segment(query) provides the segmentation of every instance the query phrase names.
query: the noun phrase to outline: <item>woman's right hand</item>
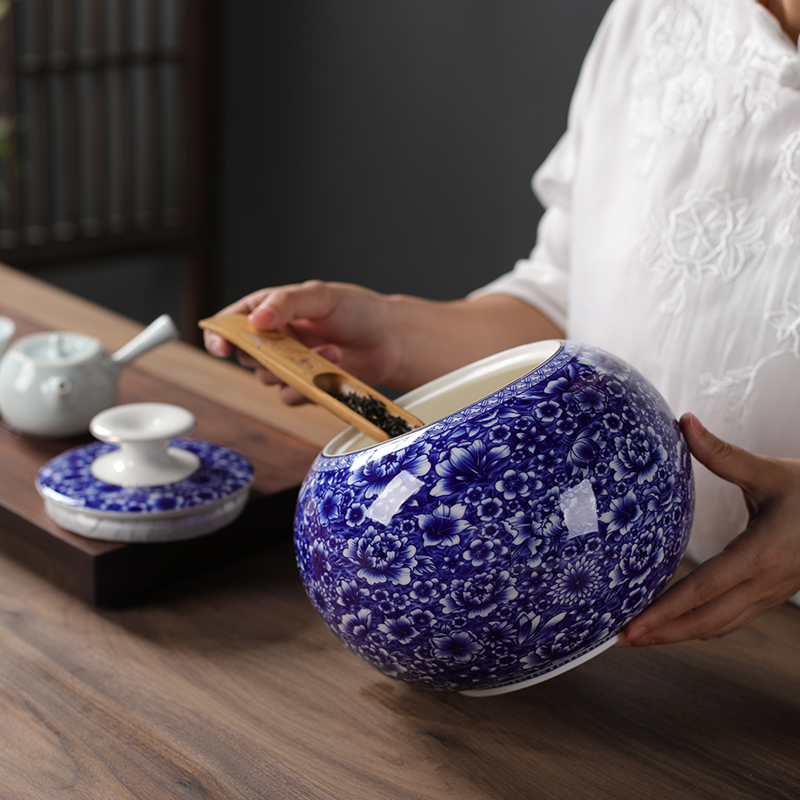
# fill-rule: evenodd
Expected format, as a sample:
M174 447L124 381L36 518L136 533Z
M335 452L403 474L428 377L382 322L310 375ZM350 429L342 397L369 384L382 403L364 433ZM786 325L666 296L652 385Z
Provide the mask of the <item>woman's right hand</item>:
M356 285L330 282L309 281L304 283L258 290L221 310L218 314L241 313L248 315L249 321L256 330L279 330L292 336L371 385L390 384L400 346L393 340L389 311L391 303L387 296ZM238 359L245 366L254 369L258 378L267 385L280 384L280 398L292 406L306 401L300 392L286 385L244 352L239 351ZM228 357L233 353L233 346L217 334L205 330L204 337L206 349L215 356Z
M279 330L296 338L328 359L372 386L386 386L406 391L456 368L506 348L540 339L562 337L561 331L542 313L523 301L507 295L491 294L473 299L434 301L400 294L385 295L357 285L332 282L309 281L304 283L259 290L228 306L218 313L244 313L256 330ZM265 384L281 384L280 397L287 404L298 404L306 400L298 391L286 385L244 353L238 353L241 364L255 369L257 375ZM206 350L217 356L230 357L233 347L219 336L205 331Z

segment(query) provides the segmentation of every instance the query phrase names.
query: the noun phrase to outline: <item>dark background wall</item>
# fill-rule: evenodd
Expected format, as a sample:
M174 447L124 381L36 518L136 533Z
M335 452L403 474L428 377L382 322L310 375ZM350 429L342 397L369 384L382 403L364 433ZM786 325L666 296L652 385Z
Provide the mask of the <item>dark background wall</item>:
M522 0L408 0L377 3L372 0L294 0L290 3L254 3L247 0L227 0L219 4L217 70L217 203L217 308L260 286L320 278L358 282L382 291L415 293L442 299L461 296L505 271L530 250L541 211L530 190L530 176L564 131L569 99L586 50L609 0L563 0L557 4ZM172 257L121 259L110 270L84 265L39 274L145 322L177 307L177 265Z

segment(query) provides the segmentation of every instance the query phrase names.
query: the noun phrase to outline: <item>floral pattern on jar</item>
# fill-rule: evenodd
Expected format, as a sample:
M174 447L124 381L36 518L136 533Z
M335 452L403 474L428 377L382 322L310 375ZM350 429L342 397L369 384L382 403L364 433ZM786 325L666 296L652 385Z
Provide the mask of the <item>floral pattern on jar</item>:
M356 654L383 673L424 688L476 692L525 685L559 671L605 645L661 592L682 558L691 527L694 489L689 453L675 418L656 389L629 365L599 349L566 341L555 357L482 400L411 433L354 453L318 456L301 489L295 517L295 547L300 572L311 601L331 630Z

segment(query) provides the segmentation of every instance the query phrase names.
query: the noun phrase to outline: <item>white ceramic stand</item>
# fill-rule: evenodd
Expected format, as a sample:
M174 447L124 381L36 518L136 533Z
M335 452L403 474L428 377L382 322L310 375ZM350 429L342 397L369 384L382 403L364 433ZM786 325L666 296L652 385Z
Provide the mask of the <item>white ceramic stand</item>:
M90 431L99 440L120 445L118 449L97 458L91 466L91 472L99 480L121 486L160 486L181 481L200 469L200 460L193 452L169 446L169 441L184 435L196 427L195 417L187 410L173 405L158 403L136 403L113 407L95 416L90 423Z

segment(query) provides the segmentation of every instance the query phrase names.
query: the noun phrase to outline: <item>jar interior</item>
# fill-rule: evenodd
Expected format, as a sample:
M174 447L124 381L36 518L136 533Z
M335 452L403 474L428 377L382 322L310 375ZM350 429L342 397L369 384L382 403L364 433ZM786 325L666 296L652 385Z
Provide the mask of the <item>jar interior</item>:
M545 340L510 349L475 362L438 378L405 394L394 402L407 409L427 424L467 407L512 383L548 361L564 346L562 340ZM364 449L376 444L375 440L349 427L332 440L322 451L327 456L338 456Z

